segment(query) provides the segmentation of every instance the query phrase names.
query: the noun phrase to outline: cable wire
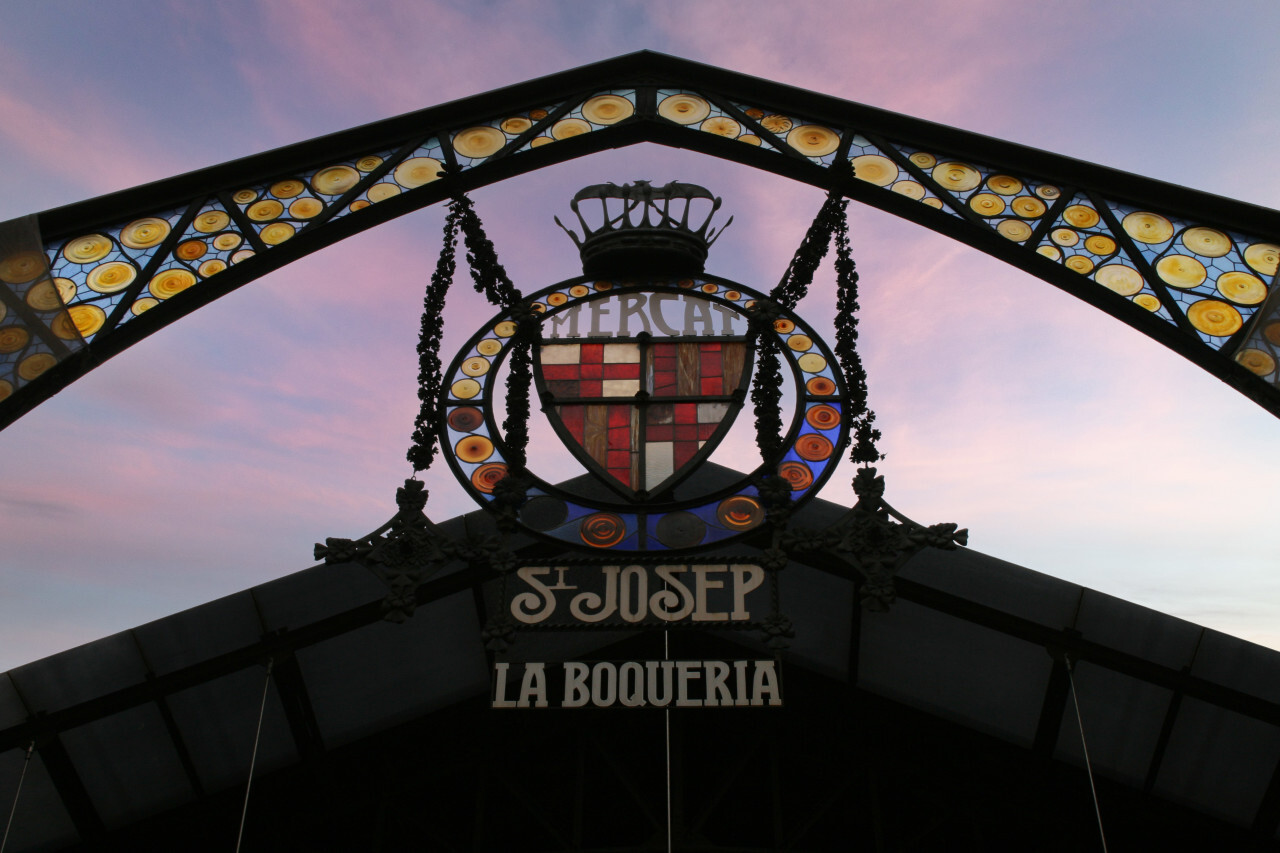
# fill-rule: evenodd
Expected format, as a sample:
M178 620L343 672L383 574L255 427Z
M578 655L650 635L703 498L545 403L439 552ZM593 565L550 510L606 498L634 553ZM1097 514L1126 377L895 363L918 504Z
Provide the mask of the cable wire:
M35 744L33 739L27 748L21 773L3 838L0 841L0 853L2 853L7 845L7 842L14 819L20 795L27 770L31 760Z
M1068 673L1075 710L1080 734L1083 753L1097 819L1103 853L1107 853L1107 846L1095 783L1088 751L1073 673L1073 667L1069 658L1064 658L1066 669Z
M255 768L263 722L274 661L269 659L267 665L267 669L254 743L241 818L235 849L236 853L240 852L246 820L251 786Z

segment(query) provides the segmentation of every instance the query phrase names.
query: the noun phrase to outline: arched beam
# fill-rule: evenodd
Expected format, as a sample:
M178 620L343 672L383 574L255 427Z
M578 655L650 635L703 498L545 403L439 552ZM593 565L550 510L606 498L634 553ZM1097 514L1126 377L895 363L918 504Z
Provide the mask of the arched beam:
M1280 213L1266 209L772 82L643 51L0 225L0 429L105 360L185 314L281 266L339 240L458 193L608 148L651 142L700 151L827 189L837 180L831 164L852 159L859 180L837 187L849 197L944 233L1045 280L1156 339L1280 416L1280 305L1275 284L1280 238Z

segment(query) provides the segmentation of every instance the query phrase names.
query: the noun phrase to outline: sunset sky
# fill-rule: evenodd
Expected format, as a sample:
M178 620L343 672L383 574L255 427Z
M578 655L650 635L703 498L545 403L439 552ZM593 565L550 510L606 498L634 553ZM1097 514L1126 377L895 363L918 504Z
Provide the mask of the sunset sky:
M1275 58L1280 5L1270 2L812 2L347 3L328 0L196 3L143 0L0 0L0 222L637 50L655 50L1273 208L1280 203L1280 65ZM414 415L418 312L440 242L442 210L430 207L316 253L203 308L110 361L0 433L0 671L309 566L314 541L367 534L391 516ZM1280 649L1280 494L1274 486L1280 423L1238 393L1148 338L1034 277L943 236L869 207L850 206L853 249L863 283L862 348L883 439L888 500L915 520L968 526L973 549ZM645 144L592 156L481 189L471 195L516 285L528 292L581 272L574 247L552 221L579 187L605 181L689 181L709 186L736 220L712 251L707 270L767 291L778 280L823 197L819 190L702 155ZM462 276L447 311L447 357L492 314ZM835 288L829 265L797 312L830 337ZM433 519L473 508L442 464L428 478ZM823 496L847 502L852 468L845 462Z

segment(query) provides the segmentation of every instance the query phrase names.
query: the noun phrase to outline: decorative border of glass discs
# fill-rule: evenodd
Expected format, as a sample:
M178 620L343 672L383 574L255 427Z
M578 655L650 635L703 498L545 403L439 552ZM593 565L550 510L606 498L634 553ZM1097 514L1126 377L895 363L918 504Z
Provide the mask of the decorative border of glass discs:
M628 552L684 550L726 541L756 529L765 521L765 512L751 478L766 471L762 464L755 472L713 492L694 497L658 503L603 499L572 493L535 477L519 516L522 526L534 534L577 547ZM450 365L443 383L440 430L442 450L455 474L476 501L485 506L493 499L493 486L507 474L506 447L494 417L493 394L504 385L493 381L517 331L512 312L503 312L475 334ZM772 328L795 382L796 408L785 439L786 450L774 473L790 482L792 502L801 503L816 495L836 467L848 440L844 381L831 351L801 319L785 311ZM700 297L729 306L745 316L763 295L730 281L704 276L676 281L657 280L613 281L577 277L535 293L534 310L547 317L584 302L608 297L615 290L658 292L698 289Z

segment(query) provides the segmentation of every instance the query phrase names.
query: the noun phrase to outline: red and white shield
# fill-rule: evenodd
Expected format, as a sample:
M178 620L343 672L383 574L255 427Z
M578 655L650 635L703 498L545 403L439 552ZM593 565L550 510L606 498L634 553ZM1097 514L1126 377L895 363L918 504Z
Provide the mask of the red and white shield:
M554 402L548 414L565 443L588 469L604 475L606 482L628 497L657 496L688 474L695 464L708 456L727 431L744 397L733 394L749 385L748 348L744 338L719 338L712 340L611 340L596 342L553 342L540 345L536 367L542 391Z

